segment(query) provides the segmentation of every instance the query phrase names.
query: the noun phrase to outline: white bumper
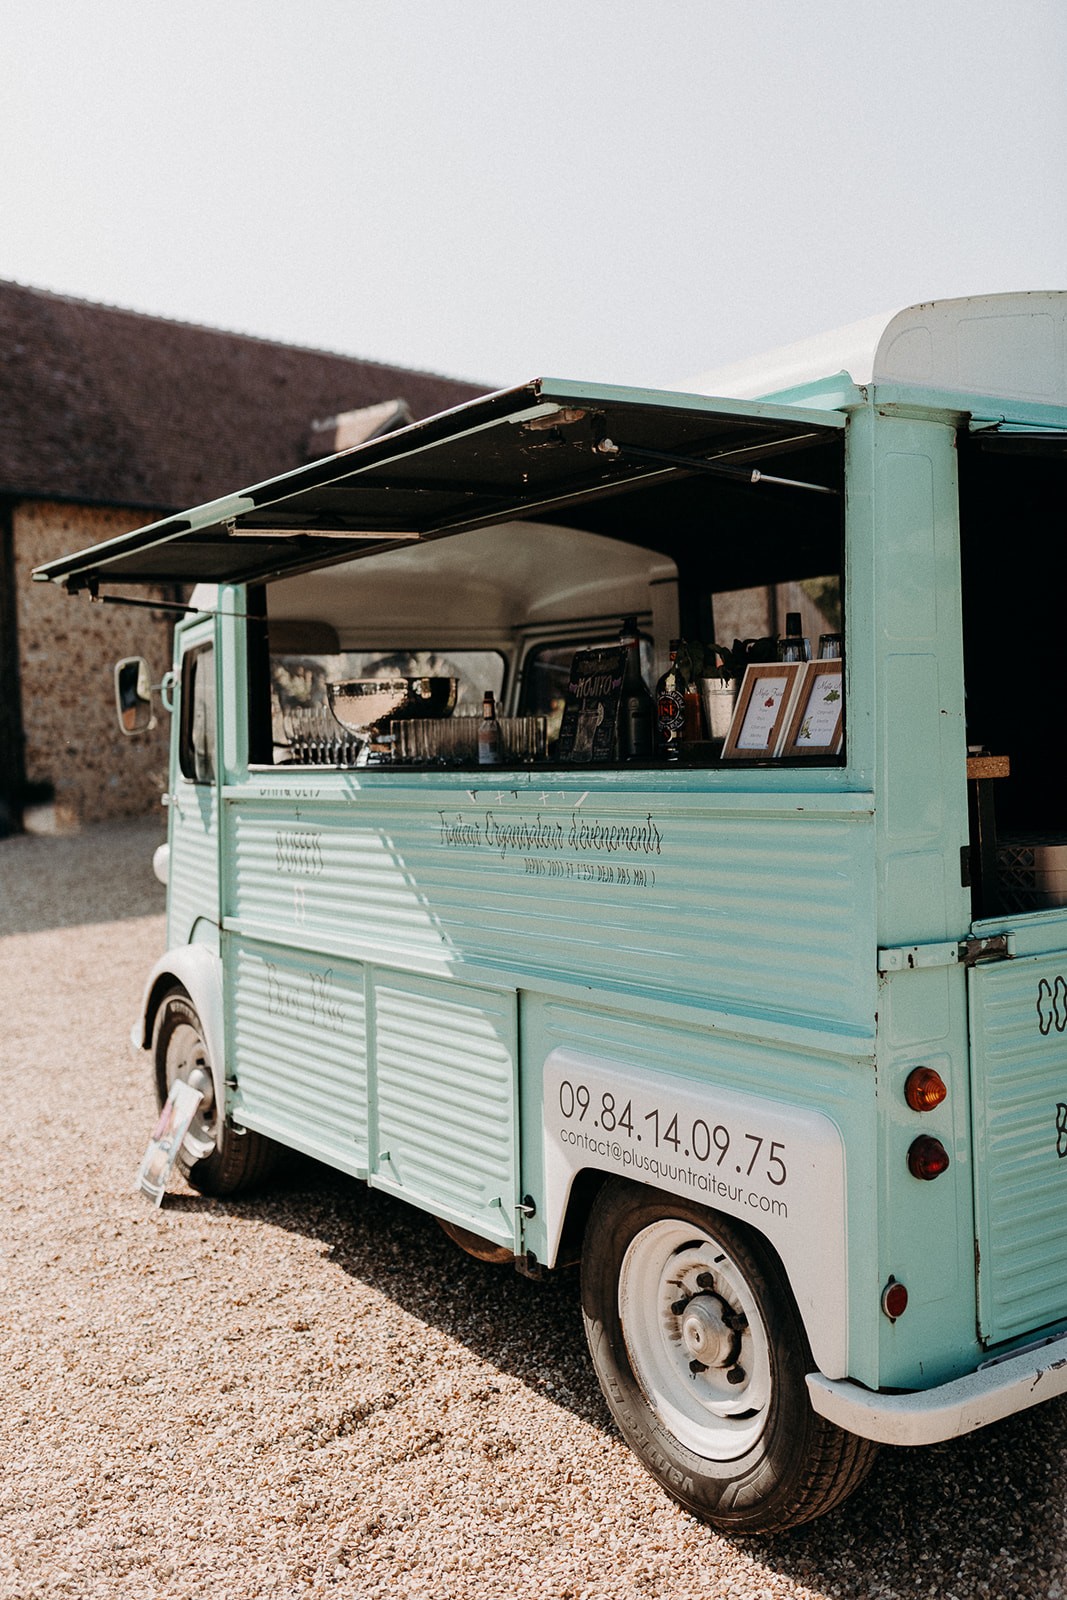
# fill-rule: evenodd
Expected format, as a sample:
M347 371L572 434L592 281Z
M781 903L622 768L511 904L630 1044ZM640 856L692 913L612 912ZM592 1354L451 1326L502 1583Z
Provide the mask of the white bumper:
M846 1431L874 1441L896 1445L924 1445L958 1437L1051 1398L1067 1393L1067 1334L1041 1346L997 1361L965 1376L928 1390L898 1394L878 1394L848 1380L831 1380L816 1372L807 1376L810 1401L817 1412Z

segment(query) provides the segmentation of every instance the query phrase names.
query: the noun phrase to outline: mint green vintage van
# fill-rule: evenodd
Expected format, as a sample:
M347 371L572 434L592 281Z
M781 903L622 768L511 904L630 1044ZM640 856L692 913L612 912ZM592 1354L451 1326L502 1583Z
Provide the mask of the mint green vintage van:
M542 380L493 395L42 567L35 576L105 599L156 583L196 585L163 692L173 712L167 953L152 968L136 1030L162 1097L180 1076L203 1094L185 1149L191 1183L224 1194L263 1180L277 1145L298 1149L434 1214L457 1244L534 1276L580 1261L589 1349L617 1425L654 1476L682 1505L726 1531L782 1529L828 1511L862 1481L879 1443L945 1440L1067 1390L1067 810L1062 785L1067 477L1067 294L1031 293L924 304L854 333L847 359L815 345L787 351L776 368L729 374L719 398ZM686 640L697 718L663 751L630 737L668 665L671 639ZM123 723L134 732L147 716L148 666L134 660L118 670Z

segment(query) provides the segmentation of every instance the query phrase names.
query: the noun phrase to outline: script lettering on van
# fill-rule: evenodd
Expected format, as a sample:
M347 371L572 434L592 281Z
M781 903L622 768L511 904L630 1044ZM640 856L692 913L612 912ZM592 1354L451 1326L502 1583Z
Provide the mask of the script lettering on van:
M308 877L321 875L324 870L322 847L322 831L314 828L298 829L277 829L275 833L275 871L281 875Z
M266 961L267 1015L323 1028L338 1033L345 1031L345 1013L335 989L332 969L281 972L275 963Z
M501 861L521 868L523 875L634 888L648 888L655 885L655 863L663 853L663 836L650 812L633 820L605 821L574 809L563 815L542 811L503 811L493 806L476 812L467 809L439 810L439 844L450 850L491 853Z

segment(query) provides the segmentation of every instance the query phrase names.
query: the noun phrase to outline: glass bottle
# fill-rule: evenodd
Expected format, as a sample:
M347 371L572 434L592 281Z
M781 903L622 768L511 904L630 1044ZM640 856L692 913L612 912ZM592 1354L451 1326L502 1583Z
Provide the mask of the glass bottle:
M685 719L683 737L686 743L700 742L707 739L706 722L704 711L703 697L699 681L695 678L690 678L685 685Z
M626 658L620 696L617 748L620 759L649 759L653 754L653 731L655 723L655 703L641 673L640 658L640 638L636 615L624 619L620 633L620 643L626 647Z
M778 660L785 662L805 662L811 659L811 640L802 634L801 614L797 612L788 612L786 618L786 633L778 641Z
M486 690L483 699L483 718L478 730L478 764L494 766L501 764L501 728L497 719L494 695L491 690Z
M680 640L670 640L669 665L657 684L656 693L656 719L657 749L660 756L669 761L678 761L679 747L685 736L686 706L686 686L676 661Z

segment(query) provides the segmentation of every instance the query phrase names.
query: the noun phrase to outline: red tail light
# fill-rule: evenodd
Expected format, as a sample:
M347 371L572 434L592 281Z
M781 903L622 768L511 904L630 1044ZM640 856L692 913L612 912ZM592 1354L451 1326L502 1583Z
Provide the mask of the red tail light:
M908 1167L912 1175L918 1179L929 1181L941 1175L950 1166L950 1159L947 1151L939 1139L927 1136L920 1136L911 1145L908 1152Z
M905 1311L908 1303L908 1292L906 1286L902 1283L891 1279L884 1288L881 1298L881 1306L884 1313L887 1317L894 1321Z

